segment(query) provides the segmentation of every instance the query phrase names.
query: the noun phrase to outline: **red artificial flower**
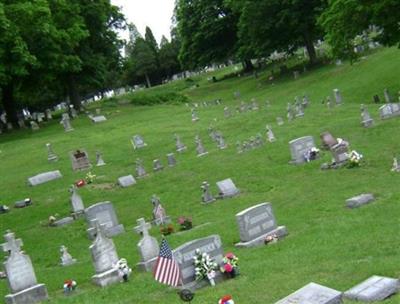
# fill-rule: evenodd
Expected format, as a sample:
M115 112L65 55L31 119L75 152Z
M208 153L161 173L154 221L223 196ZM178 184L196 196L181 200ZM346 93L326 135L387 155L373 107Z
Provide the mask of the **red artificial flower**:
M228 259L232 259L236 256L232 253L230 252L226 254L226 256Z
M231 295L226 295L222 297L219 301L220 304L225 304L229 301L233 299L232 298Z
M225 271L229 273L232 272L233 268L231 265L231 264L228 263L224 265L224 267Z
M80 179L82 180L79 180L75 183L77 187L81 187L85 185L86 183L84 179Z

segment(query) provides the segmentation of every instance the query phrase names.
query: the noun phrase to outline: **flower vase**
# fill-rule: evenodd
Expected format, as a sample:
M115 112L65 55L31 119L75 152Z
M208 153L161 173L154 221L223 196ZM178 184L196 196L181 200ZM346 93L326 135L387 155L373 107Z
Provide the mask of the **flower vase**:
M209 283L210 281L211 286L215 286L215 282L213 278L209 278Z

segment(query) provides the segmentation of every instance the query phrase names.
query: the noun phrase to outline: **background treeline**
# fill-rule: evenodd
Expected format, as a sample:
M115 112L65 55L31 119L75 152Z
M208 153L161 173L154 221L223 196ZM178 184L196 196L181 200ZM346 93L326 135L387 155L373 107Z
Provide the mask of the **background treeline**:
M396 0L229 0L176 0L170 42L164 36L159 45L150 28L146 28L144 38L133 24L126 25L124 17L118 8L112 5L109 0L0 0L0 110L7 112L7 120L17 127L18 114L22 108L43 109L66 99L77 109L81 109L81 100L114 88L143 84L149 87L170 79L175 74L187 70L199 70L209 65L231 62L242 62L245 71L253 70L252 59L266 58L276 51L292 54L300 47L305 47L311 65L318 62L315 42L320 39L328 42L333 58L354 58L355 37L372 25L379 29L379 34L373 38L385 45L400 45L400 1ZM125 41L118 37L118 31L123 29L129 29L129 40Z

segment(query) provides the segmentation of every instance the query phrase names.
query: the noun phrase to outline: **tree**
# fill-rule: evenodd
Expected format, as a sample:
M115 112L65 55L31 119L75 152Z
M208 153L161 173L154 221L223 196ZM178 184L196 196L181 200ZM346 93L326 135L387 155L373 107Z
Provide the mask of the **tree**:
M236 28L238 17L222 0L199 0L195 1L187 0L177 0L175 11L177 25L181 46L179 58L181 64L187 68L192 69L205 66L214 63L219 63L224 62L233 57L235 53L235 46L237 41L236 32Z
M160 45L159 56L160 68L163 76L168 78L172 77L173 74L177 73L181 70L180 65L178 58L179 52L180 47L178 39L172 39L170 43L163 35Z
M363 1L359 0L335 0L329 2L329 7L322 15L319 21L327 33L326 38L332 47L334 55L338 57L349 57L353 59L355 56L354 51L354 45L353 41L356 35L361 34L363 30L367 29L369 25L375 25L379 27L384 31L376 39L387 46L396 45L400 46L400 28L399 24L400 16L400 2L397 0L382 0L378 1L368 0Z
M274 50L292 52L300 46L305 46L307 50L311 64L315 63L317 59L313 41L322 34L317 25L317 19L325 7L325 1L323 0L251 0L247 0L240 3L233 1L229 2L231 6L236 4L236 10L240 9L239 31L240 51L245 54L252 50L259 56L265 56L271 54Z

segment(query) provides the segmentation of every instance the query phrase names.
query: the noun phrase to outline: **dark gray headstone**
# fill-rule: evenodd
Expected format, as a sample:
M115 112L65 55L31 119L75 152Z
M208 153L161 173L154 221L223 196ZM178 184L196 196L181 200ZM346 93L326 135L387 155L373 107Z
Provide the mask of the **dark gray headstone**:
M276 237L280 238L288 234L285 226L277 226L271 203L262 203L244 210L236 214L236 220L239 228L240 242L235 245L238 247L250 247L264 244L265 238L268 236L276 235Z
M298 290L287 297L275 303L276 304L338 304L342 303L342 292L314 283L309 283L309 284Z
M368 302L381 301L385 299L398 292L400 288L400 281L397 279L390 278L378 276L373 276L368 279L352 288L344 293L344 296L349 299L354 300Z
M183 284L185 288L196 288L201 287L204 282L196 283L195 273L195 269L193 259L196 249L198 249L203 253L209 254L212 259L218 264L222 264L223 255L223 251L221 239L219 235L211 235L211 236L191 241L182 245L174 250L173 249L173 254L174 258L178 265L181 271ZM221 279L221 277L217 277L216 280L217 281Z

